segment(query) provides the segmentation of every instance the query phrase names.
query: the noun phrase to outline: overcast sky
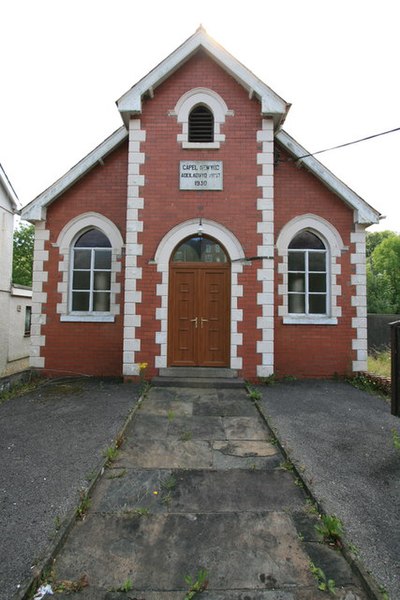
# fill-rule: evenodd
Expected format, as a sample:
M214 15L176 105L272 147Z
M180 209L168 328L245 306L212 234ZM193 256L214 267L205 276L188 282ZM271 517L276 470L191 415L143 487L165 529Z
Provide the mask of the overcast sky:
M399 0L245 0L203 0L199 3L176 0L162 1L112 0L1 0L0 23L1 88L0 99L0 161L24 206L123 124L114 101L191 35L202 22L208 33L292 106L284 127L301 144L311 152L395 128L400 126L399 26L400 4ZM387 218L378 228L400 231L400 131L373 140L320 155L318 159Z

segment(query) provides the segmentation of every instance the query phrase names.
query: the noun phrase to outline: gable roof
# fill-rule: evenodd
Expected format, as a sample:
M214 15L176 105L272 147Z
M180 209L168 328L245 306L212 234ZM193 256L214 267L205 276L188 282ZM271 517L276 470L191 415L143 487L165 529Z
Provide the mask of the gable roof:
M291 155L307 168L325 185L350 207L355 212L354 217L355 222L366 224L378 223L381 215L316 159L312 156L286 132L279 129L283 122L290 107L286 102L218 44L200 27L195 33L147 75L137 83L116 102L125 124L129 122L130 116L140 114L142 110L142 100L145 95L153 96L156 88L201 48L249 92L249 96L256 95L260 102L262 115L273 118L277 132L274 137ZM127 127L122 126L34 200L21 210L21 216L28 221L46 220L46 208L64 192L73 185L128 137Z
M346 203L349 207L355 211L354 221L361 224L371 224L378 223L381 216L381 214L377 211L350 188L314 157L285 131L281 129L275 136L277 140L299 164L303 165L327 187Z
M0 165L0 184L4 190L7 197L10 203L13 212L18 212L19 205L19 201L17 195L10 182L1 164Z
M130 116L140 114L142 110L142 98L146 95L153 96L155 90L163 81L169 77L186 62L198 51L202 49L240 84L248 91L250 98L254 95L260 100L262 115L272 117L276 130L282 125L291 106L285 101L207 34L201 25L195 33L121 97L116 103L126 126L128 124Z
M57 198L86 174L97 164L101 163L104 158L121 144L124 140L128 138L128 133L123 125L111 135L60 178L20 211L23 219L30 221L36 221L45 220L46 216L46 208Z

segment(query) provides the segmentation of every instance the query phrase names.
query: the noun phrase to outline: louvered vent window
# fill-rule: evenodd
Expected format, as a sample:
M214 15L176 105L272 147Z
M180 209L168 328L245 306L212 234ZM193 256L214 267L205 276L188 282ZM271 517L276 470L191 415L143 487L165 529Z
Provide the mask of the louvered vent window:
M193 142L208 143L214 141L214 116L210 109L203 105L198 105L192 109L189 115L189 134L188 141Z

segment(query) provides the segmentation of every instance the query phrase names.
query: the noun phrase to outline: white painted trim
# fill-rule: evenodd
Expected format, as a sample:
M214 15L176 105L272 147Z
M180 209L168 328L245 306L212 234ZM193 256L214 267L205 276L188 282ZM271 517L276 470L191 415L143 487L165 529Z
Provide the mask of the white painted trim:
M108 238L114 251L120 253L124 244L123 239L117 226L109 219L100 213L92 212L86 212L88 213L83 213L74 218L63 227L58 236L55 246L64 249L69 249L78 234L82 233L85 229L96 228L102 231Z
M45 220L47 206L74 184L81 178L91 169L102 160L121 143L127 138L128 134L125 127L121 127L110 136L59 179L35 199L21 210L21 217L28 221L38 221Z
M367 203L313 156L307 156L300 160L300 164L304 164L322 183L342 199L349 207L355 211L354 220L359 223L368 224L379 223L380 213ZM276 135L277 140L293 157L298 159L310 153L304 148L285 131L281 130Z
M257 164L261 166L261 174L257 178L257 184L261 189L261 197L257 202L259 217L257 225L257 231L262 237L262 245L258 247L258 255L274 257L274 140L273 123L271 119L263 119L261 130L257 131L257 141L262 146L261 151L257 155ZM257 344L257 353L260 357L260 362L257 366L257 377L266 377L273 374L274 369L274 260L263 259L257 271L257 279L261 282L262 292L257 295L257 303L261 308L262 316L257 319L257 327L261 332L261 340Z
M233 114L228 108L224 100L219 94L208 88L193 88L180 97L173 111L169 111L171 116L176 115L178 123L182 124L182 131L177 136L177 141L186 149L216 149L220 148L220 143L225 141L225 136L220 133L220 127L225 121L226 114ZM212 111L214 118L214 142L191 142L188 141L189 131L189 115L192 109L199 104L205 105Z
M160 300L160 308L156 308L155 317L160 323L160 327L155 336L155 341L160 347L160 352L155 361L156 368L162 368L167 366L168 309L169 266L172 252L181 241L190 236L196 235L199 221L198 219L192 219L177 225L163 237L157 248L154 261L157 265L157 269L161 274L162 278L161 283L157 287L156 293ZM231 261L231 331L230 368L237 369L242 369L242 358L238 356L238 350L243 342L242 335L238 333L238 323L243 320L243 311L237 309L238 300L242 295L242 286L238 286L238 275L243 272L243 265L241 261L245 257L243 248L235 235L224 226L216 222L204 218L202 222L204 235L214 238L223 245Z
M351 234L351 243L354 244L354 251L351 255L351 262L354 266L356 272L351 277L351 282L354 287L354 292L351 298L351 305L355 308L356 316L352 318L352 326L355 330L355 335L352 341L352 348L356 353L356 360L353 361L352 366L353 372L366 371L367 367L368 348L367 341L367 298L366 257L366 248L365 250L366 235L365 228L360 225L356 225L355 232Z
M146 131L141 129L141 123L139 119L130 119L129 127L128 170L127 193L126 242L124 319L123 334L123 376L139 376L140 368L136 360L136 354L141 348L141 341L137 336L137 328L141 326L141 317L137 313L137 306L142 300L142 294L137 289L137 283L142 277L142 269L137 266L137 258L143 254L142 245L138 243L138 235L143 229L143 222L139 220L139 211L144 205L144 200L140 196L140 187L144 185L144 178L140 173L140 168L145 162L145 154L141 152L141 144L146 138Z
M46 229L44 222L35 223L34 259L33 266L31 329L30 364L32 368L45 368L45 358L41 356L41 347L45 346L46 336L42 335L42 326L46 324L47 317L43 310L43 306L47 301L47 293L43 292L43 283L48 281L48 273L44 269L44 262L48 260L48 251L45 250L45 243L50 237L50 231Z
M283 275L283 283L278 286L278 294L281 298L281 303L278 309L278 313L283 319L283 324L326 325L336 325L341 314L341 308L337 304L337 300L341 293L341 286L337 285L337 277L340 273L340 266L338 260L345 249L341 236L334 226L322 217L310 213L297 216L283 226L278 236L276 244L278 255L282 260L278 266L278 272ZM292 239L302 230L308 230L313 232L324 241L327 252L327 316L291 315L288 311L288 247Z
M121 271L121 254L124 244L123 239L116 225L104 215L94 212L88 212L77 216L66 223L60 232L54 247L58 247L61 259L59 269L62 274L62 281L58 282L57 290L61 295L61 303L57 304L57 312L60 316L60 322L68 322L115 321L115 315L120 314L120 306L116 302L116 294L120 292L120 284L116 284L116 274ZM91 228L97 228L105 234L111 243L112 249L111 278L110 311L101 315L93 313L83 315L69 310L70 302L70 284L72 276L70 258L73 245L79 235Z
M261 111L264 116L273 116L276 128L283 123L290 106L270 88L261 81L250 71L210 37L203 28L199 28L194 34L141 80L137 83L117 101L118 108L125 123L128 123L131 114L140 114L142 110L142 99L145 94L153 93L156 88L194 54L198 50L202 48L229 74L250 93L250 91L258 97L261 103Z
M18 211L20 204L19 200L16 193L11 184L1 164L0 165L0 182L6 194L11 205L12 211L14 214Z

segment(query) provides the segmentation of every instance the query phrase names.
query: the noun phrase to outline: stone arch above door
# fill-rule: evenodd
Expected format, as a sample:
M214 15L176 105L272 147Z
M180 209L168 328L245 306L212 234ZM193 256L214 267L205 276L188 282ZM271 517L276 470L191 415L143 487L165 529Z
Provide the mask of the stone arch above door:
M160 345L160 353L155 359L155 368L162 368L167 366L168 309L169 266L171 254L181 241L197 233L199 223L199 219L195 218L178 224L165 235L160 242L155 254L155 261L158 270L162 275L162 283L157 285L156 295L160 297L160 308L157 308L155 318L161 324L156 334L156 343ZM223 225L207 219L202 219L203 235L213 238L222 244L226 251L231 262L231 331L230 354L230 368L237 369L242 369L242 360L238 355L238 348L243 344L242 334L238 332L238 323L243 320L243 311L238 308L238 298L243 296L243 286L238 284L238 275L243 272L243 263L245 256L242 246L237 237Z

